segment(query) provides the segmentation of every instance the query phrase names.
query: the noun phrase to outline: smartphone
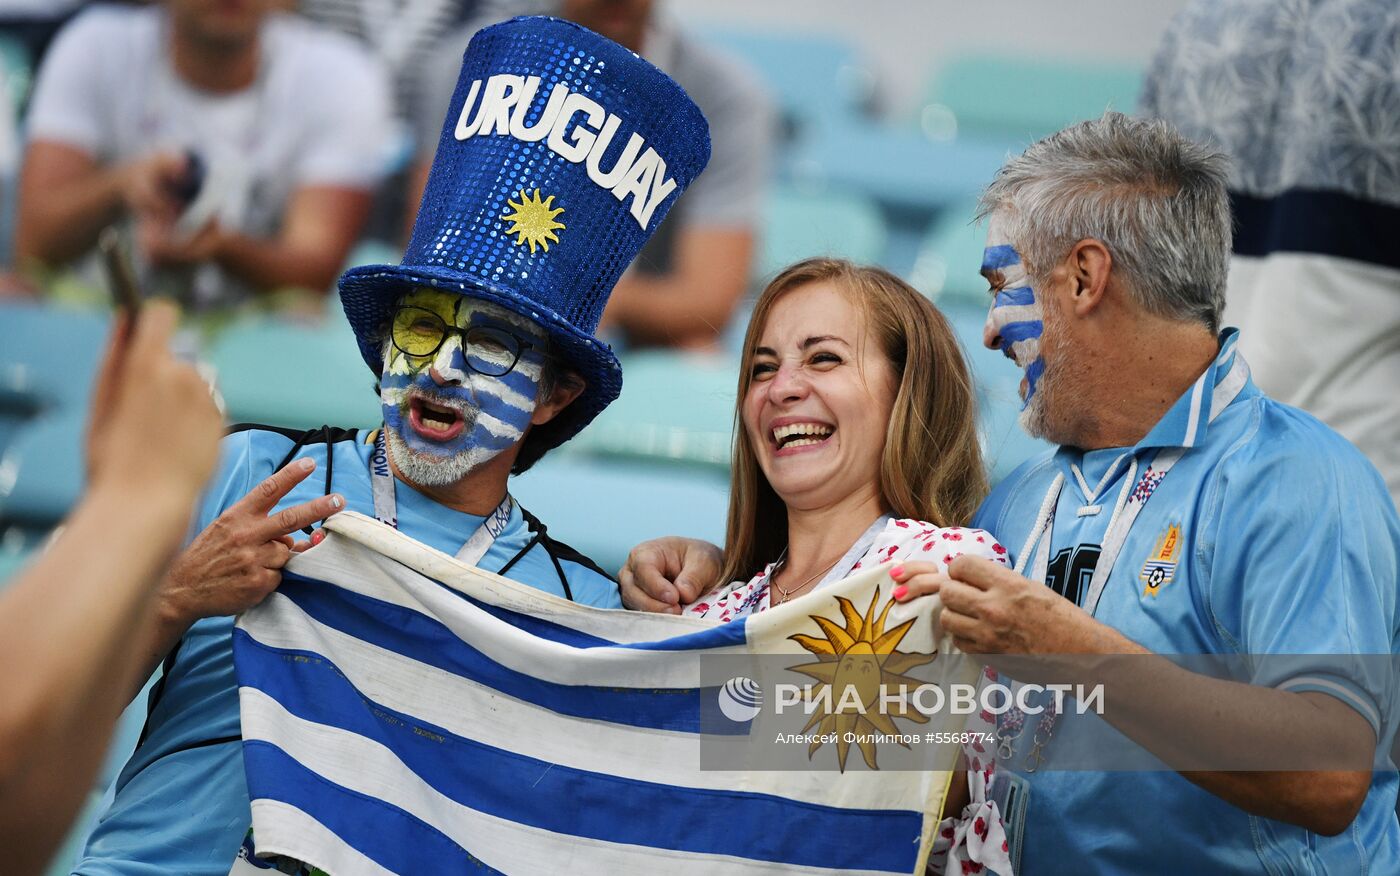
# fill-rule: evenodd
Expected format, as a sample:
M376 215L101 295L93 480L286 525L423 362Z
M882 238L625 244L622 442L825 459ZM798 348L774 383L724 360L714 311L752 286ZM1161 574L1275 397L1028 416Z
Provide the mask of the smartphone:
M117 309L129 317L134 317L140 308L141 298L130 262L121 243L120 236L115 227L109 226L99 234L98 244L108 279L111 294Z

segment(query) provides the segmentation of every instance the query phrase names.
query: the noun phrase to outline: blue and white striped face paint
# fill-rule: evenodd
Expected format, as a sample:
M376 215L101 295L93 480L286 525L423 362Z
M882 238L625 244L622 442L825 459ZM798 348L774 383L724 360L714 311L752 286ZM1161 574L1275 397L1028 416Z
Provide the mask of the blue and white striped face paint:
M490 371L509 365L510 354L483 348L464 349L461 334L450 334L435 353L427 357L409 356L387 341L380 394L390 453L399 472L415 485L432 486L450 485L522 440L536 407L545 358L541 350L546 334L540 326L495 304L433 289L417 289L402 297L399 303L429 310L457 329L490 327L536 344L523 349L514 369L501 376L488 376L468 367L468 362Z
M1042 306L1030 284L1020 255L1011 242L998 215L992 214L981 272L991 285L993 297L984 332L987 345L998 348L1025 371L1026 388L1023 394L1023 412L1030 405L1045 366L1040 354L1041 339L1044 330Z

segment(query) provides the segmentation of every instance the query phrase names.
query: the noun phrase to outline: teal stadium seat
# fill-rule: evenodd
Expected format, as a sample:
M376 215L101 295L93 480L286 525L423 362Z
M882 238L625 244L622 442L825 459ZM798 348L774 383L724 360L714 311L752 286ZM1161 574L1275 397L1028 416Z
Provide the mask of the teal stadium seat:
M656 350L631 353L622 357L624 380L622 395L579 435L563 446L571 452L672 465L679 471L691 466L727 472L730 455L730 442L737 377L737 359L729 356Z
M728 470L738 361L730 356L647 350L622 356L624 383L622 395L582 432L513 482L512 491L524 505L546 522L552 534L592 557L610 571L615 573L635 543L662 535L684 534L719 542L723 539L728 497Z
M807 131L797 144L788 170L794 183L805 186L827 185L865 192L889 209L926 215L978 194L1008 156L1022 151L1027 144L1074 122L1099 116L1108 108L1132 112L1141 83L1141 71L1128 65L1082 64L1057 60L972 56L952 61L934 73L915 119L883 124L850 120L829 130Z
M987 283L980 275L981 258L986 239L986 222L974 223L977 207L976 200L968 200L952 206L940 212L921 241L909 282L939 303L952 299L972 302L980 306L987 302Z
M807 190L843 190L864 193L889 210L914 213L926 220L928 215L950 203L972 197L987 184L1012 150L1005 141L958 140L934 143L916 128L861 121L807 134L795 146L789 169L792 184Z
M956 58L937 70L930 80L919 120L926 131L940 131L961 138L968 136L1008 139L1024 145L1078 121L1100 117L1107 108L1132 113L1142 84L1141 69L1127 64L1087 64L1052 59L985 55Z
M620 569L631 547L642 541L665 535L684 535L723 543L728 497L728 477L724 471L714 468L679 466L663 460L613 459L594 457L576 452L553 451L529 471L512 480L511 492L521 504L546 523L551 535L584 553L613 575Z
M360 355L352 333L343 317L328 313L323 324L297 324L275 317L246 318L226 328L211 345L208 358L215 369L230 423L253 422L292 428L314 428L326 424L350 428L376 426L382 419L373 377Z
M7 376L9 404L0 408L0 430L7 434L6 444L0 451L0 529L42 531L59 522L76 500L82 488L82 447L94 375L105 343L109 319L104 315L64 310L29 302L0 303L0 373Z
M858 116L865 110L873 93L874 75L851 43L833 35L742 31L706 28L700 31L706 42L744 62L755 71L769 89L783 122L785 133L791 135L813 125L821 125L850 116Z
M32 81L33 68L28 50L21 42L6 34L0 34L0 71L4 72L0 79L6 83L12 112L18 117L20 109L27 98Z
M887 240L885 222L879 210L871 200L863 196L838 192L810 194L781 189L771 195L763 210L760 242L755 274L760 283L766 282L791 263L814 256L837 256L863 263L877 263L884 257Z

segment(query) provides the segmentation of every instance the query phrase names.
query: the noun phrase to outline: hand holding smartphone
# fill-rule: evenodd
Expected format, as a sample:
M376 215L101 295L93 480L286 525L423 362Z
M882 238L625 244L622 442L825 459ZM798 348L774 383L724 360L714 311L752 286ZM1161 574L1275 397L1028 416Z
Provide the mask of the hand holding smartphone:
M109 288L116 309L129 325L139 311L141 303L141 297L130 262L121 243L120 236L115 227L109 226L99 234L98 244L107 276Z

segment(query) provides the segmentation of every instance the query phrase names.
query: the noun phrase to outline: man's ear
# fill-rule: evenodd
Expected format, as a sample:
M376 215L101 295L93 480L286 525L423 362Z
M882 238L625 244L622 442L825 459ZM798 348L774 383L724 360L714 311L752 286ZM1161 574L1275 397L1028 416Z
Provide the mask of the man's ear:
M561 371L556 379L548 397L540 401L531 416L531 425L540 426L552 420L586 389L586 381L575 371Z
M1071 306L1076 316L1085 316L1099 306L1108 287L1112 266L1112 256L1106 245L1101 241L1091 238L1078 241L1073 247L1065 263L1070 279Z

